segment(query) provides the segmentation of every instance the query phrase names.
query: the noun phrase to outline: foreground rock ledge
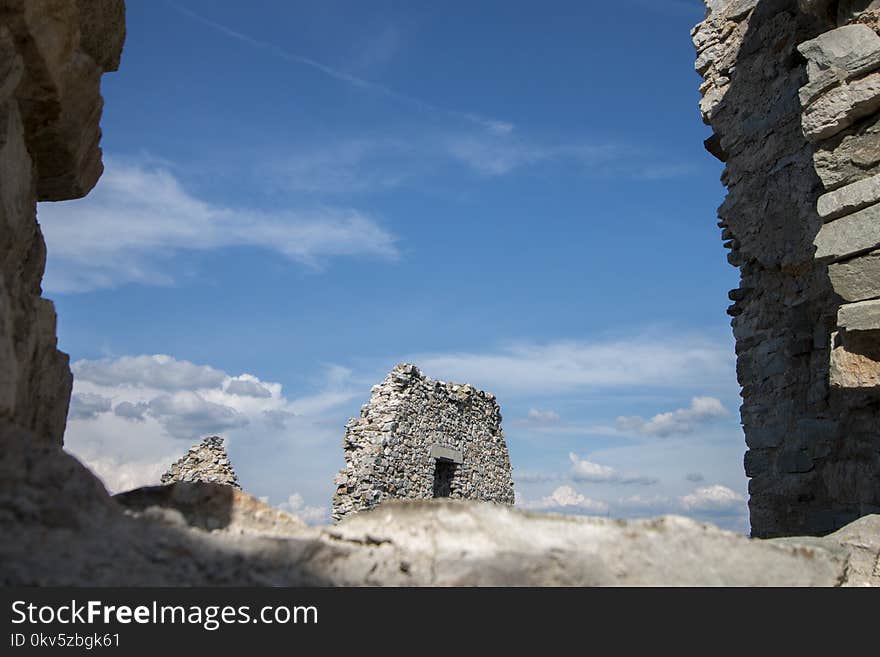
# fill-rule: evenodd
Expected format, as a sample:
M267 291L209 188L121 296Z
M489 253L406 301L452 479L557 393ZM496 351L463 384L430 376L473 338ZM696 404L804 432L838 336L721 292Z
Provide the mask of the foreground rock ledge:
M680 517L627 521L531 513L497 504L459 500L390 501L371 511L356 514L333 527L312 528L232 487L206 483L182 483L136 490L113 498L81 463L57 447L26 439L14 428L15 441L0 423L0 442L5 448L0 457L0 585L231 586L609 586L833 586L880 585L880 516L867 516L825 538L756 540Z

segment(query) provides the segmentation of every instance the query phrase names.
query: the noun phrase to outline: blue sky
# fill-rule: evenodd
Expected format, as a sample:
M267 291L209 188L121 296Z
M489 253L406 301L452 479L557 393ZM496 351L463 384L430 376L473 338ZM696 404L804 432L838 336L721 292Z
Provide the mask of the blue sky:
M127 38L121 70L103 78L105 176L88 198L38 208L50 252L45 288L58 307L60 347L71 354L77 381L66 443L115 490L156 480L160 470L203 434L224 434L245 489L318 521L326 515L335 470L341 467L343 425L396 362L413 361L434 378L469 382L494 392L501 402L519 504L531 508L627 517L675 511L746 531L743 450L726 294L738 281L721 245L714 212L723 199L719 163L705 152L689 29L704 16L701 1L592 3L269 2L129 0Z

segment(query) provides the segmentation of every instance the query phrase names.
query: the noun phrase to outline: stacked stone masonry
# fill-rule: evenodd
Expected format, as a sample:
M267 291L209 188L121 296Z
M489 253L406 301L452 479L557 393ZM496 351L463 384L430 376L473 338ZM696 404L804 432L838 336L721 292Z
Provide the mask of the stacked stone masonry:
M693 30L698 72L703 76L701 113L714 133L705 146L727 165L721 178L729 192L718 214L729 262L741 269L741 285L730 293L739 380L742 390L741 417L748 449L744 463L749 482L752 534L759 537L828 533L865 514L880 511L880 364L880 305L875 299L880 296L880 124L880 38L877 34L879 1L709 0L707 18Z
M350 513L372 508L384 500L396 498L417 499L446 497L514 504L514 495L510 461L502 429L500 408L494 396L470 386L432 380L424 376L413 364L402 364L395 367L382 383L373 387L369 403L362 408L360 417L349 421L343 443L346 466L336 477L337 490L333 500L333 519L338 520Z
M225 449L223 439L217 436L211 436L190 448L186 454L173 464L170 468L161 478L161 484L167 484L178 482L201 482L221 484L240 488L237 476L232 466L228 455Z

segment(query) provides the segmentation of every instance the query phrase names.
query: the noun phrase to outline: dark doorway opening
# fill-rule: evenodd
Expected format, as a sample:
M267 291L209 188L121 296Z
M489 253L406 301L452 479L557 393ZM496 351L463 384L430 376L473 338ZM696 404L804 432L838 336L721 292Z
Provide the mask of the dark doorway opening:
M433 489L433 498L441 498L450 497L452 484L456 465L453 461L436 459Z

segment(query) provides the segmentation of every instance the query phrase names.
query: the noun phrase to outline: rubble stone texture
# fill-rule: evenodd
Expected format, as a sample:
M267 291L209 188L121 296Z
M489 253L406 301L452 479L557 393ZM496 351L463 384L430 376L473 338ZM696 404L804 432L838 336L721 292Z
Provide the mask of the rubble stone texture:
M510 461L501 425L501 412L494 395L476 389L472 386L438 381L427 378L413 364L400 364L395 367L382 383L373 387L369 403L362 408L360 417L349 420L343 442L346 466L336 477L337 491L333 498L332 515L336 521L350 513L371 508L388 499L426 499L445 497L514 504L514 495Z
M232 466L224 445L223 439L217 436L212 436L204 439L199 443L190 448L187 453L172 465L167 472L162 475L160 483L167 484L178 482L201 482L221 484L240 488L237 476Z
M700 107L705 122L714 130L706 148L727 163L722 178L729 192L718 213L729 261L741 271L741 285L730 293L739 381L742 387L741 417L748 449L744 462L749 484L752 534L759 537L829 533L863 515L880 511L879 368L872 361L880 342L863 328L868 309L843 315L861 329L855 334L837 325L841 300L862 301L880 296L875 251L878 247L876 176L880 175L880 137L878 125L880 58L876 1L766 0L712 0L705 20L693 30L698 72L704 77Z
M57 351L55 307L40 294L46 256L45 244L36 217L36 201L66 200L84 196L95 184L102 172L99 122L102 106L100 74L117 68L125 33L123 0L0 0L0 374L0 417L32 431L38 438L58 445L62 442L72 383L67 355Z

